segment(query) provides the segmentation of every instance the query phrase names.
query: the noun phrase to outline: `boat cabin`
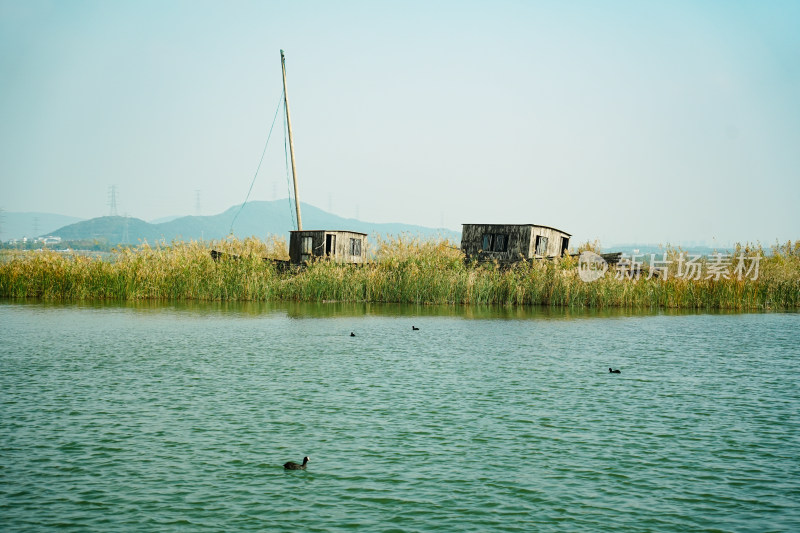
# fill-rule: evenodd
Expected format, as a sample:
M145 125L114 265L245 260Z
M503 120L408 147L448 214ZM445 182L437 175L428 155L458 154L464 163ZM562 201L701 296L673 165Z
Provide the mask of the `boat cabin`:
M567 252L571 235L555 228L531 224L463 224L461 247L468 259L476 259L480 261L497 261L504 263L545 258L560 257Z
M365 263L366 254L367 234L349 231L312 230L290 231L289 252L291 264L299 264L308 263L315 259L325 259L343 263Z

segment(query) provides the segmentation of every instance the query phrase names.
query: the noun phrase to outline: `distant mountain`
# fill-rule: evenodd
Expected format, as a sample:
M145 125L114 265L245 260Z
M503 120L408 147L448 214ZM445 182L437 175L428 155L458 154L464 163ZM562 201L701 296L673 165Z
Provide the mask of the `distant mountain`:
M625 243L608 246L603 246L604 251L615 252L622 252L629 256L637 255L649 258L651 254L655 254L657 258L661 258L665 251L664 246L659 244L635 243ZM684 252L688 254L707 256L715 252L728 253L734 250L734 246L724 245L720 245L713 247L704 245L690 244L675 244L670 246L675 249L679 248Z
M163 217L156 219L155 219L148 221L151 224L158 224L172 221L182 217L179 215L175 215L171 216Z
M129 243L135 243L142 241L154 242L160 238L155 226L137 218L116 216L105 216L79 222L65 226L51 233L65 241L94 240L104 241L110 244Z
M107 240L110 244L166 241L181 240L217 240L226 238L231 232L238 238L256 237L263 238L272 235L288 238L289 232L295 228L293 219L294 211L287 199L274 201L250 202L243 207L235 206L218 215L206 216L187 216L155 224L131 217L100 217L67 225L50 233L65 240ZM460 242L460 233L451 230L396 223L371 223L339 217L303 202L301 206L304 229L350 230L375 235L392 235L407 234L423 237L441 237Z
M81 218L49 213L29 212L10 212L2 211L0 214L0 240L5 241L13 239L21 239L25 237L33 239L37 237L49 235L63 226L81 221Z

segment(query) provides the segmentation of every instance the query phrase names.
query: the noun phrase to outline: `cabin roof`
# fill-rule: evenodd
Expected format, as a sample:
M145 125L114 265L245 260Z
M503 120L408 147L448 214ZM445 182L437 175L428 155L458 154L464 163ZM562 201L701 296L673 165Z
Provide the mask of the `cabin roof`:
M350 233L365 236L369 235L368 234L351 230L342 230L320 229L305 229L303 230L291 230L290 233L318 232L341 233Z
M526 226L544 228L556 231L565 235L570 236L572 235L560 229L554 227L536 224L515 224L493 223L472 223L466 224L466 223L461 226L514 226L521 227Z

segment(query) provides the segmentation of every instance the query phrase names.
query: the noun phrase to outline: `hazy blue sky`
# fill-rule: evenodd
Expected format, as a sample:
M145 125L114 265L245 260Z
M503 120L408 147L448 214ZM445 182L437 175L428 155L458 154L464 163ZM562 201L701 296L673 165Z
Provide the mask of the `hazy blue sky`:
M538 223L564 229L580 241L600 239L603 243L773 241L800 237L800 1L595 2L559 1L414 2L82 1L0 0L0 208L9 211L43 211L88 218L108 214L109 186L118 186L118 212L145 219L196 213L199 190L201 214L215 214L244 201L281 94L280 48L285 50L301 200L343 216L378 222L402 222L459 229L462 222ZM280 118L250 199L269 200L287 196L282 123Z

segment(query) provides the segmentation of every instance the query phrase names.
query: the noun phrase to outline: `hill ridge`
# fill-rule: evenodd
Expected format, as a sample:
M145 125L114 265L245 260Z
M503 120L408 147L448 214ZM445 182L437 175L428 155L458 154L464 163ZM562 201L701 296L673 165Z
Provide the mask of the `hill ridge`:
M287 237L294 228L291 208L287 199L271 201L253 201L241 206L234 206L216 215L188 215L165 222L153 224L135 217L105 216L72 223L49 233L65 240L80 240L89 239L106 240L110 244L134 244L145 241L151 243L163 241L169 242L177 240L220 240L228 237L233 223L233 235L239 238L255 237L266 238L270 236ZM342 217L328 213L312 205L300 202L305 229L347 230L374 235L389 235L410 234L422 237L439 237L459 241L460 233L444 228L435 228L399 223L373 223Z

